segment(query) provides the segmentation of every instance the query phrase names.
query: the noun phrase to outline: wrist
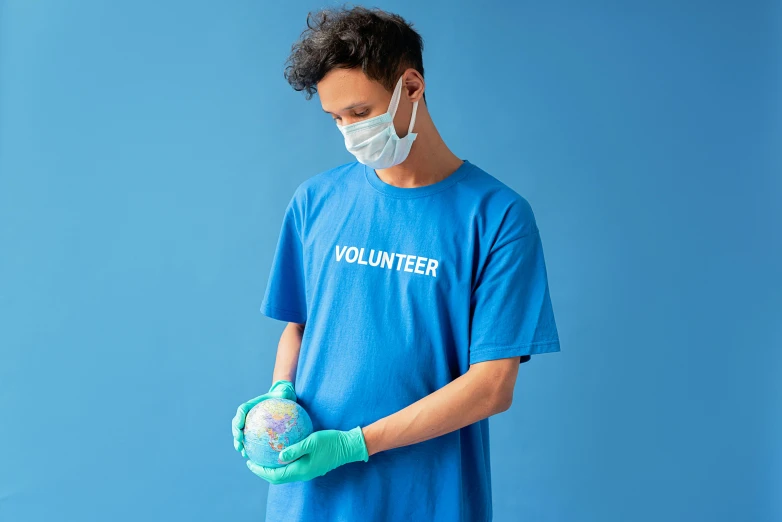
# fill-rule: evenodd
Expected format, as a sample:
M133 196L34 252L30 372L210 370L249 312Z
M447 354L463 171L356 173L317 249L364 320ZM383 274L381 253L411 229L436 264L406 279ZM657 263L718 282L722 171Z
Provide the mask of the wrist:
M357 427L345 432L350 444L350 446L353 451L351 457L351 461L362 461L367 462L369 458L368 450L362 429L359 425Z
M272 394L275 396L280 396L298 402L298 398L295 390L294 385L291 381L285 380L276 380L272 385L267 393Z
M380 423L376 422L363 427L362 428L362 432L367 450L368 455L371 456L379 452L383 451L388 448L383 447L384 442L382 440L382 427L378 425Z
M292 382L288 380L284 380L280 379L273 382L272 386L270 387L269 391L272 391L276 389L285 386L291 387L289 388L294 389L294 386Z

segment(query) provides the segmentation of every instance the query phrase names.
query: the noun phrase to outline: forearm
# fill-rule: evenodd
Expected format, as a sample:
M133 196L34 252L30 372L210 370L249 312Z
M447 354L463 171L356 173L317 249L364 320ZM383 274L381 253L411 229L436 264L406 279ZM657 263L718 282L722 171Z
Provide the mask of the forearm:
M305 326L294 323L288 323L281 335L278 345L274 370L273 372L272 383L281 380L287 380L291 382L295 382L295 378L304 327Z
M505 410L509 407L507 396L499 385L494 384L487 376L476 372L467 372L443 387L401 410L362 428L369 455L383 451L420 442L446 434Z

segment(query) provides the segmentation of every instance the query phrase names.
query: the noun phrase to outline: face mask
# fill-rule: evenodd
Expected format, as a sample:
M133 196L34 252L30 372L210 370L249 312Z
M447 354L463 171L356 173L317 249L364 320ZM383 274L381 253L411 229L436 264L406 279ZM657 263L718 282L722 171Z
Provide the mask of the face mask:
M411 132L415 122L418 101L414 102L408 132L403 138L399 138L395 130L393 122L401 94L402 84L402 78L400 78L396 86L387 112L381 115L345 126L338 126L344 137L347 150L356 157L359 162L376 169L385 169L403 162L407 157L417 134Z

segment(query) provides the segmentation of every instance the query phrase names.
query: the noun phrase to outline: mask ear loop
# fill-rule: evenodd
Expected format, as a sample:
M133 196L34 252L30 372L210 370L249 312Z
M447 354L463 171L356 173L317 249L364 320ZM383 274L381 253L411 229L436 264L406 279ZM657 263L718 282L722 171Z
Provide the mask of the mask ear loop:
M411 119L408 131L408 134L412 133L413 127L415 122L418 103L418 101L414 102L413 107Z
M401 94L401 86L403 78L404 77L400 77L393 93L389 108L388 113L391 117L391 122L395 116Z

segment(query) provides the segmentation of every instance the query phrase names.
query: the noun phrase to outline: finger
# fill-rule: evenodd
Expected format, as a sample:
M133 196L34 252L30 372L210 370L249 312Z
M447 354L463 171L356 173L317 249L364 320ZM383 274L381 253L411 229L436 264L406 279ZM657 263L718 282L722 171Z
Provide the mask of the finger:
M256 475L272 483L277 483L281 478L283 468L270 468L262 466L256 464L250 460L247 460L246 463L247 467Z
M287 448L279 453L278 458L279 462L287 464L295 460L297 452L299 449L299 442Z
M300 459L288 465L277 468L266 468L267 470L271 470L272 482L274 484L282 484L300 480L306 480L305 477L309 471L309 464Z
M297 481L309 480L311 477L310 462L308 458L296 460L296 461L277 469L281 470L275 483L279 484Z
M247 402L238 407L232 423L235 429L241 430L244 426L245 420L247 414L251 408L247 408Z
M232 423L237 429L241 429L244 427L246 415L253 407L266 398L267 398L266 394L254 398L240 405L237 409L237 411Z
M239 419L235 417L233 421L232 422L232 433L234 438L237 439L241 436L244 423L244 421ZM241 421L241 423L242 427L239 426Z
M310 435L301 441L288 447L280 453L279 460L283 462L290 462L306 454L311 453L314 448L313 441L314 440Z
M244 439L245 438L242 437L238 438L234 438L234 447L236 451L241 451L244 447Z
M236 445L237 443L242 444L244 440L244 436L243 431L237 428L236 425L232 425L232 433L235 447L237 447L237 451L239 449Z

